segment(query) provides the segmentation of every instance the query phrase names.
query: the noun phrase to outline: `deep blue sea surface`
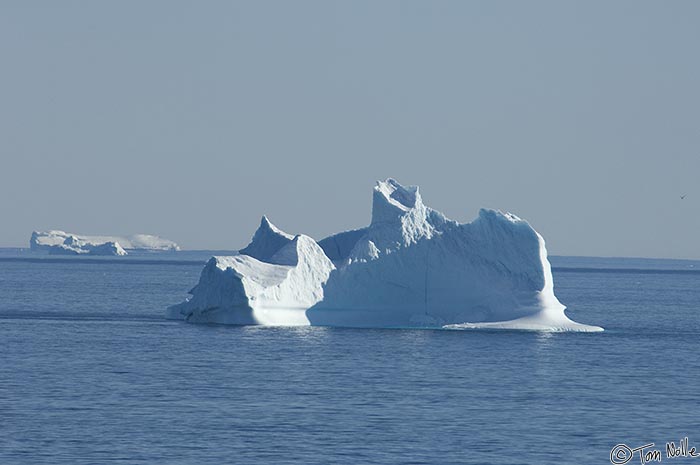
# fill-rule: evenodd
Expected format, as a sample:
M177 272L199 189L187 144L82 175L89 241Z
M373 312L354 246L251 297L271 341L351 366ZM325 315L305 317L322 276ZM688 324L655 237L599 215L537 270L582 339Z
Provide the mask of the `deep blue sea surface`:
M665 444L688 436L690 445L700 447L700 262L681 261L553 257L556 293L575 321L604 326L605 333L589 334L503 331L393 330L201 326L163 320L165 306L182 301L197 279L207 252L94 260L31 258L26 252L0 252L0 464L482 464L609 464L611 448L622 442L632 448L652 443L662 452L663 464L700 463L700 459L667 459ZM637 454L629 463L641 463Z

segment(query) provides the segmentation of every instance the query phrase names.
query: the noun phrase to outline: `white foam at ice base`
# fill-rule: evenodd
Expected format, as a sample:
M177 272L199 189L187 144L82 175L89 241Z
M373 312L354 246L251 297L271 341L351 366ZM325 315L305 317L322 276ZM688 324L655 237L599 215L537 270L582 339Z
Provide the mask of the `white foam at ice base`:
M460 224L423 204L418 187L405 187L392 179L377 183L373 193L372 218L369 226L335 235L317 242L305 235L292 236L278 229L265 217L249 245L233 257L213 257L205 267L190 299L167 310L167 318L206 323L279 325L322 325L327 326L474 329L480 328L567 331L599 331L603 328L575 323L565 315L565 308L556 297L544 240L527 222L509 213L483 209L472 223Z

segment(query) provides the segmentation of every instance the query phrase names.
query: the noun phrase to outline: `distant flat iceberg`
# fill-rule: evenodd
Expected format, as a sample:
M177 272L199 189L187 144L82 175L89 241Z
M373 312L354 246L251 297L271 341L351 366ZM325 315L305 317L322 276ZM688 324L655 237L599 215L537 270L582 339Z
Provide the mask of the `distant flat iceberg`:
M308 236L286 234L264 217L250 244L233 256L211 258L202 271L198 284L190 291L191 297L184 302L167 308L166 317L192 322L249 325L314 325L356 327L434 328L464 329L481 328L550 331L602 331L599 327L576 323L565 316L565 308L555 296L552 275L543 238L525 221L509 213L483 209L472 223L460 224L423 204L418 187L401 185L391 178L374 187L371 224L366 227L333 235L317 242Z
M33 231L30 241L30 249L36 251L45 251L50 254L65 255L113 255L120 256L127 255L127 250L152 251L179 251L179 247L175 242L152 235L138 234L124 237L118 236L89 236L73 234L58 230L52 230L47 232Z

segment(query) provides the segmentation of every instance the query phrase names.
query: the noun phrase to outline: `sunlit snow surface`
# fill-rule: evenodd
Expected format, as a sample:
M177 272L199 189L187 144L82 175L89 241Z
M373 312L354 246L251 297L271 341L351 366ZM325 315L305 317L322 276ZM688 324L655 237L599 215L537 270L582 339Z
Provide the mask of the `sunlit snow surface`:
M543 238L525 221L509 213L483 209L472 223L460 224L423 204L417 186L404 187L391 178L374 187L371 224L367 227L334 235L318 242L305 235L292 236L278 229L264 216L250 244L236 255L210 258L187 301L168 308L166 317L200 323L289 326L306 325L369 327L476 329L515 329L545 331L602 331L599 327L579 324L570 320L564 313L565 308L555 296L552 275Z

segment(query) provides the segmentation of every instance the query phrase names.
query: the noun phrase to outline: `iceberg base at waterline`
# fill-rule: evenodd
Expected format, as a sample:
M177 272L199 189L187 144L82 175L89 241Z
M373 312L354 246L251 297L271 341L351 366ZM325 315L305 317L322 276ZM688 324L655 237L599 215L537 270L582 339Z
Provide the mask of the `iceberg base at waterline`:
M286 234L264 217L250 244L233 256L211 258L202 271L198 284L190 292L191 298L166 310L167 318L199 323L288 326L309 325L353 327L476 329L513 329L543 331L602 331L600 327L575 323L565 315L565 308L555 296L552 275L543 238L525 221L512 214L482 208L474 222L461 224L424 205L417 186L403 186L391 178L374 187L371 224L367 227L340 233L317 242L308 236Z

